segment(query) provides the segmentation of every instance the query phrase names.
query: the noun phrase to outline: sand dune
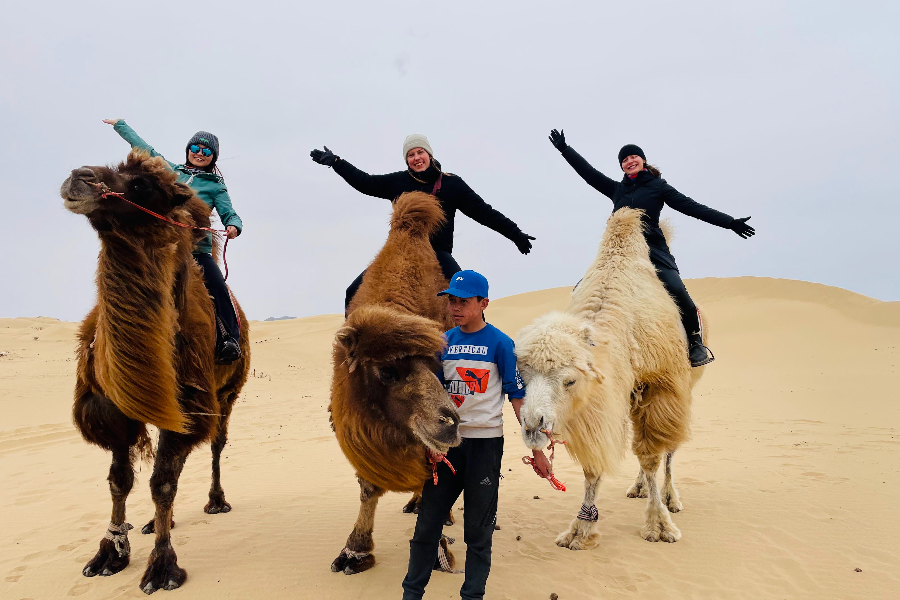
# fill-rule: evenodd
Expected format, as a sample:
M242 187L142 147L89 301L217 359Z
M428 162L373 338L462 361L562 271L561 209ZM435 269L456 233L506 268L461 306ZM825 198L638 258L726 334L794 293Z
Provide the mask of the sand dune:
M625 499L625 490L638 465L633 458L602 484L598 503L602 536L600 547L583 553L560 549L552 542L581 505L581 472L563 452L557 457L556 472L570 491L557 493L518 460L526 452L511 412L506 415L506 454L488 598L545 599L555 592L562 599L647 597L748 598L900 598L900 526L894 518L900 495L900 303L881 302L839 289L803 282L755 278L689 280L688 287L709 314L715 361L694 394L694 437L676 456L675 475L686 510L673 517L685 537L678 544L647 543L638 536L645 501ZM156 596L188 599L399 598L415 517L399 512L406 498L395 493L383 499L376 522L377 567L352 578L328 571L356 518L358 487L328 425L329 347L341 317L327 316L252 324L254 374L235 410L222 480L234 511L221 516L202 513L209 482L209 450L202 448L190 456L179 486L173 537L180 564L190 573L184 588ZM132 565L112 578L83 578L81 568L96 550L109 519L108 454L81 441L70 420L76 324L39 318L0 320L0 393L0 599L135 598L153 539L132 531ZM496 300L488 310L488 320L512 335L542 312L565 306L569 289L553 289ZM128 503L128 521L137 525L152 518L148 465L143 464ZM457 598L462 576L435 573L426 598ZM461 523L447 529L460 559L464 554Z

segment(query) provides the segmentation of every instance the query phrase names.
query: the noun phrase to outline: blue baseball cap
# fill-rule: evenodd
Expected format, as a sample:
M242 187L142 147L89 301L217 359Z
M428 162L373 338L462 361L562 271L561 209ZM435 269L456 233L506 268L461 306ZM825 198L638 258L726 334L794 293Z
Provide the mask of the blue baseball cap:
M483 275L471 270L463 270L454 274L447 289L439 293L438 296L445 295L452 295L461 298L477 297L488 298L488 281Z

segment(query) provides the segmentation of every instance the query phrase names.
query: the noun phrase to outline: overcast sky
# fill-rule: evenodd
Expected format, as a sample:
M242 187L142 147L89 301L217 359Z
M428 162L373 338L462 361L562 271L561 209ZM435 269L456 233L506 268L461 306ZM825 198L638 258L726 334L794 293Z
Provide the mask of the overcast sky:
M425 133L442 165L537 239L531 256L520 256L512 242L458 214L454 254L461 265L487 275L493 297L576 283L594 256L612 203L581 180L546 139L550 128L564 128L568 142L598 169L619 179L616 153L624 143L638 143L672 186L698 201L738 217L751 216L758 235L750 240L665 209L678 230L673 252L685 277L757 275L823 282L885 300L900 300L896 245L900 184L894 172L900 160L900 3L847 1L517 2L232 2L16 2L4 6L0 32L0 283L0 317L47 316L78 321L93 304L98 239L85 218L65 211L57 189L73 167L119 162L129 148L101 118L121 117L170 160L181 161L186 140L200 128L221 138L221 167L245 232L229 246L230 285L251 318L341 312L344 289L374 256L386 237L390 203L358 194L331 170L309 161L309 150L324 145L366 172L381 173L404 169L400 146L408 133Z

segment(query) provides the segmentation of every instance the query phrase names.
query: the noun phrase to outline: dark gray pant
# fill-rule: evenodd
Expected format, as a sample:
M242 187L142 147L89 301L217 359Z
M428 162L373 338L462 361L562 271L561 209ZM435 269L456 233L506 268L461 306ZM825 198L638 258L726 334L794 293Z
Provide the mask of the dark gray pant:
M467 546L465 566L465 580L460 591L462 600L479 600L484 597L486 582L490 571L492 539L496 518L501 464L504 437L491 438L463 438L461 445L448 451L447 458L456 470L455 476L444 463L438 466L438 482L435 486L430 479L425 484L413 538L410 542L410 555L408 572L403 582L403 600L419 600L423 595L437 558L438 546L446 516L461 493L464 495L464 538Z
M691 298L681 278L678 270L654 264L660 280L669 294L673 297L681 313L682 322L686 332L690 336L691 334L700 332L700 323L696 305Z
M236 340L240 340L240 329L228 289L222 273L211 254L205 253L194 253L193 257L203 271L205 285L209 294L213 300L216 314L229 335ZM221 334L217 326L217 335Z

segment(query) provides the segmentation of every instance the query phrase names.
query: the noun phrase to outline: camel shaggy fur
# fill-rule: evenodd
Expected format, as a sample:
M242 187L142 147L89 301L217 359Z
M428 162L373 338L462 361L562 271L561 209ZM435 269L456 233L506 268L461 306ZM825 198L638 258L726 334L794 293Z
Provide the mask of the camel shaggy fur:
M157 536L139 587L146 593L179 587L186 579L186 571L178 566L170 535L176 486L185 460L195 445L212 441L212 483L205 512L212 514L230 511L220 480L220 456L227 439L227 427L233 404L247 377L249 350L245 316L235 303L244 331L240 341L244 358L230 365L215 365L216 327L214 309L191 251L202 232L175 226L155 218L108 192L118 193L131 202L183 224L210 227L210 209L186 186L176 182L176 177L163 160L135 150L117 168L83 167L73 170L60 189L66 209L86 216L101 241L96 280L98 301L80 327L73 421L85 440L113 453L108 479L113 504L111 522L97 553L83 569L84 576L110 576L129 564L130 550L125 512L126 499L134 483L134 464L139 455L152 456L147 424L160 428L150 486L156 510L154 519L142 529Z
M687 358L687 340L676 305L661 284L650 261L641 221L642 211L624 208L611 215L596 258L574 291L566 311L546 314L520 332L517 345L519 368L528 388L522 412L524 441L531 449L548 444L548 432L565 440L572 457L584 467L585 489L582 507L567 529L558 536L556 544L575 550L592 548L598 543L596 497L602 475L616 472L629 442L641 465L637 479L626 495L649 498L641 534L645 540L675 542L682 536L669 514L683 508L671 477L672 454L690 435L691 390L705 368L692 369ZM665 480L662 496L657 486L656 475L662 456L666 456Z
M426 448L441 454L459 443L457 410L438 379L439 355L446 343L442 333L450 327L445 298L436 296L447 284L428 238L446 218L435 197L418 191L401 195L395 202L388 240L367 270L360 287L350 305L348 317L336 335L333 347L333 373L330 408L332 425L342 451L358 474L361 504L358 518L342 552L332 563L332 570L352 574L371 568L375 562L372 532L378 499L387 491L420 491L431 473L426 459Z

